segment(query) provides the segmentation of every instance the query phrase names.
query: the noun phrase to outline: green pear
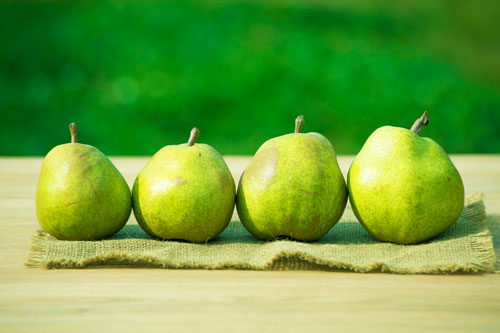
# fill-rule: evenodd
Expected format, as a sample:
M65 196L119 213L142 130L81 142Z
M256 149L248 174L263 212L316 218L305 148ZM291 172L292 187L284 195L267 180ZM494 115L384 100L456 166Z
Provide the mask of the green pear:
M428 115L426 111L423 116L417 120L410 130L402 128L387 126L377 129L368 139L352 163L347 178L350 200L354 213L362 225L377 239L400 244L411 244L426 241L438 235L453 225L461 214L464 204L464 187L460 175L444 150L433 140L419 136L421 130L428 122Z
M237 211L243 224L249 232L259 239L271 239L283 236L303 241L313 241L322 237L337 223L344 211L347 199L347 191L344 179L338 165L335 152L329 140L318 133L300 133L305 119L300 115L296 120L295 132L268 140L259 148L248 167L244 170L239 183L237 197Z
M126 224L131 212L131 196L130 189L122 175L105 155L93 146L82 144L76 142L76 125L72 122L70 129L72 138L71 143L56 146L48 153L43 162L36 194L36 212L40 225L44 230L58 239L67 240L96 240L108 237L116 233Z
M187 144L165 146L155 154L138 175L133 187L133 205L135 217L142 228L151 236L156 238L184 240L192 242L205 242L215 237L226 228L232 216L235 199L235 182L221 155L212 147L208 145L195 143L199 133L198 129L194 128Z

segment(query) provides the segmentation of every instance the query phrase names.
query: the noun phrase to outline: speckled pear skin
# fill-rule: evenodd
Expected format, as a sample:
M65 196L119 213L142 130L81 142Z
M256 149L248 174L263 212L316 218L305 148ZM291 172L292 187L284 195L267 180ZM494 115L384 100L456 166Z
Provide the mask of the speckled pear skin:
M173 240L184 240L192 242L205 242L215 237L226 228L232 216L235 200L235 185L234 180L222 156L211 146L204 144L195 144L191 146L181 144L167 146L158 151L138 175L133 187L133 205L135 217L142 228L152 237Z
M61 240L97 240L109 237L117 232L126 224L131 212L131 196L130 189L122 175L107 157L95 147L78 143L69 143L57 146L48 153L43 162L36 194L36 213L41 227L48 233Z
M238 188L237 199L237 209L240 219L247 230L257 238L265 240L283 236L303 241L313 241L317 240L327 233L339 220L345 208L347 200L347 191L345 182L337 162L335 152L328 139L318 133L292 133L268 140L259 148L252 160L242 175Z
M400 244L412 244L422 242L435 237L453 225L461 214L464 204L464 187L460 175L444 150L433 140L420 136L414 132L403 128L387 126L378 129L370 136L351 165L347 179L350 201L354 213L363 226L377 239Z

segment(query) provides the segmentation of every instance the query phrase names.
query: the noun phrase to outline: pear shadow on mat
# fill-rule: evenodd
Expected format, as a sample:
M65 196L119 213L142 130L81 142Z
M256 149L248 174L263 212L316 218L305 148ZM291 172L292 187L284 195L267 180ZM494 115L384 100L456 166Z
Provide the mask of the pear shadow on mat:
M223 232L213 239L207 242L207 244L236 243L256 243L261 242L254 238L251 234L246 231L239 221L231 221L228 226ZM166 240L156 239L147 234L138 224L126 224L119 232L108 239L111 240L134 239L154 240L168 242L177 242L190 243L189 241L181 240Z
M344 245L349 244L353 245L360 244L379 244L380 242L371 235L354 219L350 219L338 223L324 236L315 242L303 242L309 244L318 244L322 245L327 244L333 244ZM231 221L226 229L219 235L205 244L211 245L217 245L237 243L246 244L262 244L275 241L299 241L289 238L281 238L274 240L265 241L254 238L244 227L240 221ZM108 239L114 240L127 239L135 239L154 240L137 224L128 224L116 234ZM461 219L455 225L437 237L421 244L425 244L435 241L449 240L466 237L470 234L470 229L465 227L463 223L471 223ZM496 220L497 230L497 242L494 249L500 248L500 215L490 215L490 220ZM183 240L162 240L166 242L188 242Z
M500 271L500 214L492 214L487 216L489 224L489 229L492 235L493 239L494 250L496 255L495 271L498 272Z

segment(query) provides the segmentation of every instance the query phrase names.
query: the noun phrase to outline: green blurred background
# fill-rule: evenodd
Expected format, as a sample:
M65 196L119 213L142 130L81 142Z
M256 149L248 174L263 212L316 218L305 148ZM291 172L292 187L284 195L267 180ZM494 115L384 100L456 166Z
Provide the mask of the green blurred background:
M79 141L94 145L108 155L151 155L164 145L185 142L193 125L201 129L199 141L211 144L223 154L253 154L266 139L293 131L295 115L304 114L306 121L304 131L319 131L330 138L338 154L356 154L373 129L387 124L408 127L426 109L431 115L430 124L421 134L436 139L449 153L500 153L500 0L452 1L435 0L407 1L210 1L115 1L3 2L0 6L0 114L0 155L45 155L53 146L69 141L68 123L75 120L79 129Z

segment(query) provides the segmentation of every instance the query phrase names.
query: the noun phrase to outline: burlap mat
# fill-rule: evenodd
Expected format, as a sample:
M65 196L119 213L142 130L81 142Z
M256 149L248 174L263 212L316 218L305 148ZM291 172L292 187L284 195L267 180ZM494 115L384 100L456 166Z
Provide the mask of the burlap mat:
M317 242L307 243L288 240L258 241L251 236L238 221L231 222L226 230L214 240L204 244L193 244L185 242L152 240L138 225L127 225L117 234L109 239L101 241L59 241L39 229L33 237L31 250L26 265L48 268L121 267L146 267L200 269L294 270L348 270L358 272L422 273L429 274L490 272L494 270L495 254L481 195L477 194L466 199L466 203L462 216L454 226L436 239L419 245L401 245L379 242L364 230L348 207L341 221L325 236Z

